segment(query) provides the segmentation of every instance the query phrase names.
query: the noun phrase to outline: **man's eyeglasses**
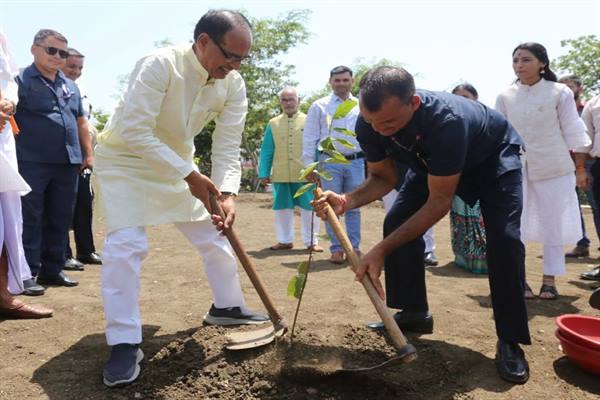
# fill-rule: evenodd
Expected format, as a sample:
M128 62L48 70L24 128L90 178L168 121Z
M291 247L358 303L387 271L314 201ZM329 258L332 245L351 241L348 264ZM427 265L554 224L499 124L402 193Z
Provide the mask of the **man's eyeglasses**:
M68 51L56 48L57 47L48 46L48 47L37 44L35 45L42 48L43 48L48 55L52 56L58 54L61 59L66 59L69 55Z
M218 41L217 41L211 36L207 34L214 44L218 47L221 52L223 56L227 61L238 62L242 63L250 59L250 55L244 56L240 56L227 51L221 45Z

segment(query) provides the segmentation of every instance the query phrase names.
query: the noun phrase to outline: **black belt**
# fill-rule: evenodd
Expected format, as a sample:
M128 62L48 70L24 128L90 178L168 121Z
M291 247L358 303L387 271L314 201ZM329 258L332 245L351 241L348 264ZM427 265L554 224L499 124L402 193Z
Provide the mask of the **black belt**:
M347 160L356 160L354 159L364 158L365 155L363 151L361 151L356 153L348 155L344 155Z
M362 151L348 155L344 155L344 157L348 160L353 160L363 158L365 157L365 153ZM320 152L322 154L326 154L328 153Z

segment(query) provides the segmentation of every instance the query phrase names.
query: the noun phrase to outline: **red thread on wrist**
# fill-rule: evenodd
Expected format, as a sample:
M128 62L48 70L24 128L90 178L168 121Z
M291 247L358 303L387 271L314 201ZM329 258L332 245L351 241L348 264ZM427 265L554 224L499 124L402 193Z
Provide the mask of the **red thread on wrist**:
M342 214L346 212L347 200L347 199L345 194L341 194L340 198L342 209Z

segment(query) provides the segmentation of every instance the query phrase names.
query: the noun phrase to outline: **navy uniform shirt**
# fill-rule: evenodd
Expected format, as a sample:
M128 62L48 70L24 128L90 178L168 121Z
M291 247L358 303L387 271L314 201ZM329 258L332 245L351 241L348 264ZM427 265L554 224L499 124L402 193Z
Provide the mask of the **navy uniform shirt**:
M78 133L77 118L83 116L83 112L80 94L76 84L59 71L54 82L49 81L43 77L34 63L23 70L16 79L19 87L18 92L19 100L15 117L21 132L16 138L17 156L19 161L61 164L81 164L82 156Z
M411 169L437 176L448 176L462 173L456 193L470 204L477 200L477 191L483 180L496 178L509 171L521 168L519 153L523 142L516 131L501 114L487 107L481 103L448 93L417 90L415 94L421 98L421 104L406 127L387 137L378 133L360 116L357 121L356 130L358 140L369 162L377 162L389 157L408 165Z

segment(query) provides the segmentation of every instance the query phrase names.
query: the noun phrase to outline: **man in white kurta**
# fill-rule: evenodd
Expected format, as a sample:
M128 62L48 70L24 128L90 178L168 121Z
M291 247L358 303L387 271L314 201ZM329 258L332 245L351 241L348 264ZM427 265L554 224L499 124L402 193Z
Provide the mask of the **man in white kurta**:
M205 323L224 325L267 322L267 318L250 312L245 307L233 252L226 239L213 227L213 223L219 228L232 225L235 212L233 197L238 191L240 180L239 152L247 105L244 81L237 71L251 49L252 36L248 21L238 12L210 11L199 20L194 32L194 43L161 49L139 60L130 75L128 87L105 130L98 136L96 172L101 204L105 213L108 233L104 244L101 280L106 320L106 338L113 351L104 371L104 383L108 386L127 384L136 379L143 354L138 345L142 339L138 301L140 264L147 254L145 226L174 223L203 256L206 274L213 293L214 303L205 317ZM194 163L194 137L212 120L217 123L212 138L212 166L211 179L199 173ZM227 217L225 221L209 214L209 192L217 195Z

